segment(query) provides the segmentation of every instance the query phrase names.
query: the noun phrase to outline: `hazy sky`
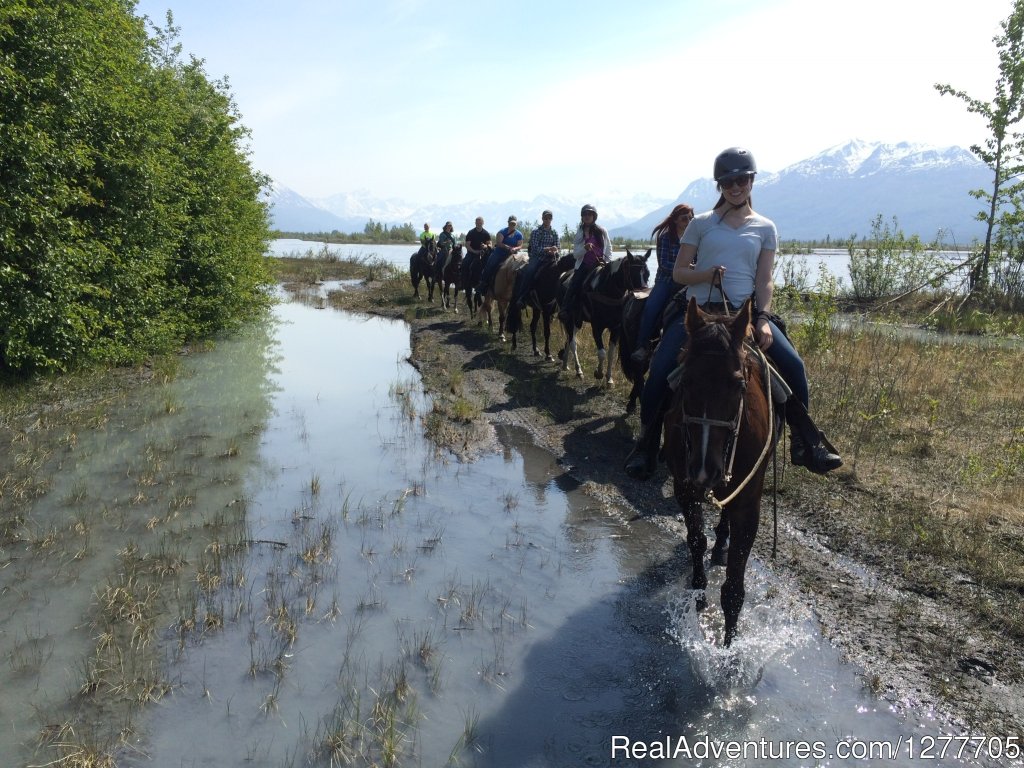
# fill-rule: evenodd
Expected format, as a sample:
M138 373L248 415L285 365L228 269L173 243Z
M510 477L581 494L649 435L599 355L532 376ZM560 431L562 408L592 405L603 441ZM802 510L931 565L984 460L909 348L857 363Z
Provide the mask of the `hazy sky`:
M753 152L762 170L774 171L850 139L968 146L986 139L984 124L953 97L941 97L932 86L939 81L990 101L998 71L993 37L1012 8L1012 0L862 0L844 4L812 0L758 0L742 3L678 0L623 0L491 2L480 0L140 0L137 13L162 24L170 8L185 52L204 60L210 78L227 77L245 125L252 131L253 164L278 182L310 197L365 190L374 196L437 204L532 197L544 193L583 197L613 192L676 197L692 179L710 176L714 156L725 147L741 144Z

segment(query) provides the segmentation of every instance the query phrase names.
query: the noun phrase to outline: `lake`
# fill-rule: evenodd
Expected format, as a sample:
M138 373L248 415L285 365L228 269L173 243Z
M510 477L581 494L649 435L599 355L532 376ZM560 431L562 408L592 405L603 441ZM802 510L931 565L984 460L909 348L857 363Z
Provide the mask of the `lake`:
M276 256L313 257L326 247L328 252L342 258L380 258L407 271L410 257L416 250L416 244L390 245L362 244L330 244L292 239L277 239L270 242L270 254ZM817 281L820 269L848 286L850 282L849 268L850 260L847 249L816 249L807 254L792 254L780 253L776 261L775 280L777 285L787 284L786 264L789 264L800 283L804 283L803 275L812 287ZM953 265L966 257L962 252L949 251L939 254ZM947 282L951 289L959 286L960 278L954 274ZM653 271L656 265L653 251L649 263ZM625 255L625 251L614 251L615 257Z

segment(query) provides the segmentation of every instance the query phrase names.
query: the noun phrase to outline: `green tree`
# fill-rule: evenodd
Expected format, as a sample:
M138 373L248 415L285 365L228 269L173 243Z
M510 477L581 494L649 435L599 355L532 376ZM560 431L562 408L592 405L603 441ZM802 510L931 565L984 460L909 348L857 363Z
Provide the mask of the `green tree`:
M270 279L262 262L269 233L259 187L267 181L249 167L246 137L224 83L209 83L198 60L182 63L172 19L150 39L142 19L134 17L134 0L7 0L0 11L0 371L62 370L79 360L128 361L230 325L268 303L264 288Z
M970 194L986 203L986 208L978 214L978 219L986 223L986 235L979 258L972 273L971 288L988 284L994 244L998 246L1001 237L1000 230L1018 229L1022 216L1021 198L1024 191L1024 135L1016 128L1024 118L1024 0L1015 0L1010 15L1001 24L1002 34L993 37L999 60L994 99L990 102L975 98L946 84L936 84L935 88L943 95L952 95L964 102L969 112L979 114L985 121L989 135L983 146L973 145L970 149L987 164L994 174L990 189L975 190Z

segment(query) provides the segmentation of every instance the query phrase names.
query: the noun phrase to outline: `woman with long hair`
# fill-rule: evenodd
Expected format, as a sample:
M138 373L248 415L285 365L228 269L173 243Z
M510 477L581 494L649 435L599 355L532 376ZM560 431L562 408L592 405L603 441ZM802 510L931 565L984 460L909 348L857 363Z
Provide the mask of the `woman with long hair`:
M687 225L694 217L693 207L684 203L677 204L667 217L652 230L651 238L656 244L658 266L654 284L644 304L637 336L637 347L632 356L635 362L644 363L650 354L651 340L669 301L679 288L672 278L673 271L680 246L680 239Z

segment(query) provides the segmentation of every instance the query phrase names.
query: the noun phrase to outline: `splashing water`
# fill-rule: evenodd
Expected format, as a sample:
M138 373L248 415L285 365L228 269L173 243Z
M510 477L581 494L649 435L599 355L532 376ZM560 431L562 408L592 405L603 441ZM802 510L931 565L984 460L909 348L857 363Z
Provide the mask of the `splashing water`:
M695 676L710 688L718 692L725 702L750 695L759 684L768 664L784 665L794 652L812 642L814 638L807 609L797 600L766 580L764 575L752 569L747 578L747 596L740 618L739 633L729 648L723 647L724 617L717 600L707 600L707 594L717 595L724 576L724 569L713 569L709 574L710 582L707 590L688 590L671 598L665 609L668 619L666 631L680 646L689 658ZM707 608L698 609L699 602L707 602Z

